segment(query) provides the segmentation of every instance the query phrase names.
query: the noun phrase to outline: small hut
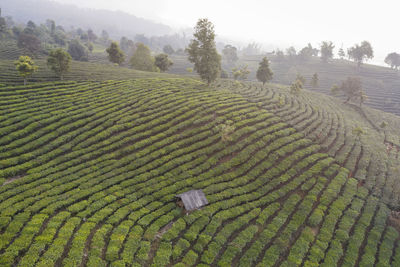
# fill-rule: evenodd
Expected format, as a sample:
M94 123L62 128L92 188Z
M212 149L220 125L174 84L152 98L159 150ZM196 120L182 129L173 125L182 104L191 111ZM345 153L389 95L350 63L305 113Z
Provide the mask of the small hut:
M203 191L201 190L191 190L186 192L185 192L176 196L179 200L178 205L185 208L186 212L189 212L200 208L208 204L208 202Z

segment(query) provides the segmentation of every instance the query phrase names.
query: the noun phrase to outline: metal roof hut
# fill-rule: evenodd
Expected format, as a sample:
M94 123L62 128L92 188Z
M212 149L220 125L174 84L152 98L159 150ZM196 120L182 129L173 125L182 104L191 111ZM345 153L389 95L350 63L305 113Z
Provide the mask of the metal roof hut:
M192 211L197 209L208 204L208 202L203 191L201 190L192 190L176 195L176 197L181 199L185 208L186 212Z

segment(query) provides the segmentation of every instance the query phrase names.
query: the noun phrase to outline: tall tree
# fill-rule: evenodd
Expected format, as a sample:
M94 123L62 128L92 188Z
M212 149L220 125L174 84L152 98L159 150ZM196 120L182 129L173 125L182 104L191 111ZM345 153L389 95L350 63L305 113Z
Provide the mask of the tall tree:
M173 64L173 61L170 59L169 58L167 54L159 54L155 56L155 65L159 68L161 72L164 72L168 70L170 66L174 65Z
M296 59L296 55L297 55L296 49L292 46L286 49L286 55L288 56L289 60L292 60Z
M320 50L321 54L321 60L324 62L328 62L331 58L332 60L333 55L333 51L334 47L335 47L331 41L323 41L321 44Z
M151 56L151 52L148 46L147 46L142 43L138 43L137 46L136 50L132 57L131 56L130 63L131 67L138 70L147 71L157 71L157 68L154 63L155 59Z
M221 56L217 52L216 48L215 39L214 27L212 23L206 19L199 19L195 27L194 39L191 40L189 45L186 50L189 55L189 61L194 63L194 68L200 76L202 80L206 81L209 86L219 75L221 68Z
M259 67L256 73L257 80L263 83L263 87L264 85L264 84L272 79L273 73L270 68L269 64L269 60L266 58L268 57L264 57L260 63L259 62Z
M222 51L223 57L222 57L228 64L232 65L236 63L238 59L237 52L237 48L233 46L228 44L229 45L225 45L224 49Z
M71 40L68 46L68 52L74 60L81 61L88 61L88 52L87 50L78 40L74 39L75 40Z
M298 54L300 60L305 61L309 60L312 56L317 56L319 51L318 49L312 47L312 46L309 42L308 45L306 47L302 48Z
M17 44L19 48L23 48L27 50L29 53L29 54L33 56L37 54L41 48L41 41L34 35L25 33L21 33L18 37L18 42Z
M110 45L110 47L106 49L106 51L108 54L109 61L116 64L120 65L124 62L125 58L125 56L123 52L121 50L116 42L112 42Z
M365 61L374 57L373 50L371 44L367 41L363 41L360 45L356 44L352 47L348 49L348 54L349 58L355 60L353 61L357 63L357 67L360 68L361 64Z
M400 54L394 52L389 54L388 54L385 59L384 62L389 65L392 69L398 69L400 65Z
M355 77L348 77L346 80L342 81L341 86L337 88L337 90L342 91L346 97L346 99L345 103L347 103L351 100L354 99L359 98L360 102L360 106L367 98L363 90L361 81L359 78Z
M310 81L312 88L317 88L319 84L319 78L317 73L314 73L311 79L311 83Z
M339 55L340 59L343 59L345 56L345 52L343 48L341 47L338 52L338 57Z
M163 52L169 55L171 55L175 52L171 45L168 44L163 47Z
M28 56L20 56L18 60L14 62L16 69L21 77L23 77L24 81L24 85L26 85L27 79L27 77L33 76L31 75L38 70L38 68L35 64L33 60Z
M51 50L47 59L47 63L48 67L52 69L55 73L55 74L59 76L62 81L64 76L64 75L69 69L70 65L71 57L69 53L60 48L52 50Z

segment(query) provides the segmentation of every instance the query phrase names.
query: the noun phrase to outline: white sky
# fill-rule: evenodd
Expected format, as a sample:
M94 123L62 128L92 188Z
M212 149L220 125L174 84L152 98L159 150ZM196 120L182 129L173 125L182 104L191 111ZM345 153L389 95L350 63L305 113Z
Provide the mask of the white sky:
M141 17L164 23L177 28L193 27L198 19L206 17L214 23L217 35L240 41L253 41L277 45L283 48L293 45L298 48L305 46L309 41L314 47L324 40L332 40L336 46L335 53L342 44L345 49L364 40L370 41L375 51L375 62L382 62L384 57L390 52L400 52L400 37L399 30L400 0L338 0L334 1L318 0L231 0L227 1L209 0L194 1L190 0L55 0L55 1L72 4L82 7L101 9L120 10Z

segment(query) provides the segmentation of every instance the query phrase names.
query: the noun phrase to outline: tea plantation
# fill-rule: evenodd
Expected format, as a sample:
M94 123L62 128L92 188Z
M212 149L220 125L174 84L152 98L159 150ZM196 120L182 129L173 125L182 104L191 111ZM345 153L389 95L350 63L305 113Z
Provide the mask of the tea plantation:
M0 86L0 215L0 266L250 266L400 266L400 222L395 211L400 207L399 164L399 140L400 118L368 108L361 109L325 95L308 92L295 96L284 86L271 84L263 88L260 84L223 81L210 88L198 81L187 78L169 78L165 76L118 81L75 81L32 83L27 86ZM210 204L186 215L176 203L175 195L193 189L202 189ZM385 129L378 126L383 119L389 123ZM363 129L361 134L355 134L355 127Z

